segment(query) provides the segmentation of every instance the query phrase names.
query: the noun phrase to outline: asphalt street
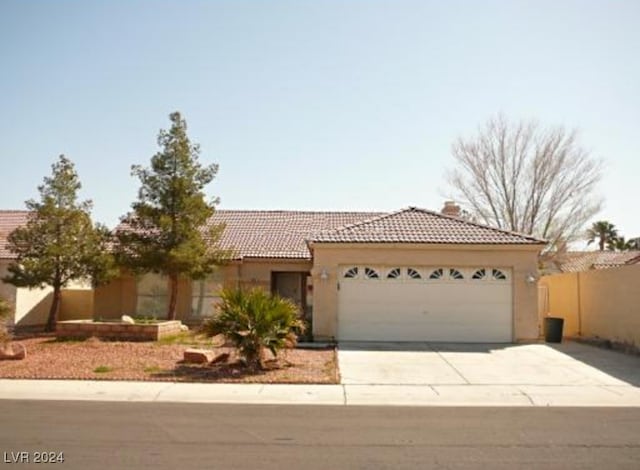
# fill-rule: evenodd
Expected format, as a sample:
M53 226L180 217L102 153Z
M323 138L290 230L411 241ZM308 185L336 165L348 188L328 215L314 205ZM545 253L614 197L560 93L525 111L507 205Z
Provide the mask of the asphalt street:
M595 468L640 469L640 408L506 408L364 407L190 404L162 403L127 403L0 400L0 464L9 468L41 468L45 464L33 461L45 452L64 457L64 462L48 463L44 467L93 470L139 468L170 469L322 469L487 468L536 468L581 469Z

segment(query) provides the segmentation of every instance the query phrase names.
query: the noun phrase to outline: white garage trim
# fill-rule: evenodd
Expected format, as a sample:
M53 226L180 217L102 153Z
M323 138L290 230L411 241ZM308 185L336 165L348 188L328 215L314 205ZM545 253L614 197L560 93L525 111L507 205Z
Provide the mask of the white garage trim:
M338 339L344 341L440 341L463 342L511 342L513 338L512 303L512 278L511 269L503 267L413 266L379 266L362 265L342 267L338 288Z

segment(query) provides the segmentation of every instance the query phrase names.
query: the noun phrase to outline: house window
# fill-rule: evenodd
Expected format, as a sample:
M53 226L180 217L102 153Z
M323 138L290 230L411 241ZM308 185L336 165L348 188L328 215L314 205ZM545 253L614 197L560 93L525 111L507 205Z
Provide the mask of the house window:
M482 280L486 278L486 270L483 268L477 270L473 273L472 278L474 280Z
M206 278L201 280L193 280L192 285L191 317L205 317L214 315L216 306L220 300L220 293L223 288L223 278L220 272L217 270Z
M444 272L442 268L439 268L431 272L430 276L429 274L429 279L434 280L442 279L444 274Z
M422 277L418 271L416 269L412 268L408 268L407 270L407 274L409 278L414 279L421 279Z
M401 272L400 268L393 268L387 275L387 279L396 279L400 278L401 274Z
M351 267L345 272L344 277L345 278L357 278L358 274L358 268L356 267Z
M169 293L168 279L164 276L150 273L140 277L137 282L137 292L136 315L158 318L166 318L167 314Z
M492 279L495 280L506 280L507 278L504 272L498 269L494 269L496 268L492 269Z
M450 268L449 270L449 274L450 278L456 280L460 280L464 279L464 277L462 273L458 270L454 268Z
M379 275L375 269L369 267L365 267L364 271L366 279L379 279Z

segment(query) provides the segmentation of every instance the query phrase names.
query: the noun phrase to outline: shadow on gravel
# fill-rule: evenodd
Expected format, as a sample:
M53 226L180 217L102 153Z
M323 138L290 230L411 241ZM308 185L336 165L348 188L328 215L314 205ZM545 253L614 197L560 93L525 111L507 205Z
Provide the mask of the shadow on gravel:
M260 382L259 378L263 376L273 369L259 369L246 367L243 363L238 362L227 364L205 364L201 365L191 364L178 364L174 369L159 371L150 375L153 377L162 380L171 379L178 381L193 382L245 382L248 377L255 378L255 382ZM280 368L286 368L286 366L280 366Z

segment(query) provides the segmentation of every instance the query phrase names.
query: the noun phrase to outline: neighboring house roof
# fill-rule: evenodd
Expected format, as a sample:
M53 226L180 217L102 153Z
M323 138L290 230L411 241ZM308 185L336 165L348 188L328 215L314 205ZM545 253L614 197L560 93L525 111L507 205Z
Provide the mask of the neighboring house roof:
M0 259L15 259L16 255L9 251L7 247L7 238L10 233L18 227L26 224L29 215L29 211L19 210L0 210Z
M612 251L590 251L568 252L557 256L554 262L560 272L576 272L587 271L593 269L605 269L632 264L640 263L640 250L631 250L618 252Z
M381 212L323 212L301 211L216 210L211 222L227 224L220 241L220 247L233 249L235 258L275 258L310 259L311 256L305 241L312 233L336 228L381 215Z
M508 231L502 230L431 211L414 207L410 207L397 212L382 215L333 230L320 232L310 237L310 242L333 243L420 243L443 244L472 244L543 245L545 241L530 236Z

